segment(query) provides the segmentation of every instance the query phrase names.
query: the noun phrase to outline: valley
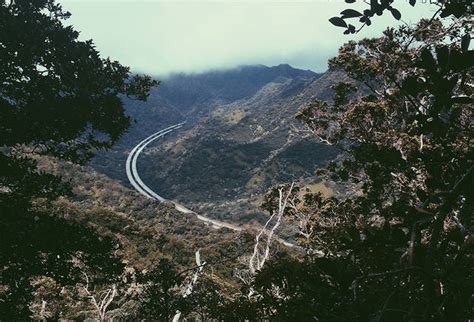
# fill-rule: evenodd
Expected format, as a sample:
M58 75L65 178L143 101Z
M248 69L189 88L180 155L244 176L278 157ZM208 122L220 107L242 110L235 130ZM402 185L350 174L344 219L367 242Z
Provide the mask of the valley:
M91 1L53 0L29 1L0 1L0 256L0 321L8 321L444 321L474 321L473 220L474 153L473 149L474 55L472 40L474 6L471 1L293 1Z
M147 145L155 140L159 139L165 135L177 130L184 125L185 122L181 122L159 131L153 134L138 144L130 153L127 159L126 166L126 170L127 176L130 182L136 190L146 197L162 202L166 202L169 201L154 192L142 181L137 171L136 163L139 155ZM217 221L198 214L196 214L197 219L209 224L215 228L227 228L236 231L241 231L242 228L231 224ZM195 214L193 211L178 203L172 202L178 211L185 214Z
M162 128L185 121L180 129L158 139L149 141L142 149L140 157L134 161L135 171L139 171L142 182L161 197L182 205L204 216L221 221L241 224L264 223L267 216L260 206L262 196L270 187L279 183L294 181L311 191L320 191L329 197L338 190L334 183L320 180L315 174L316 169L337 156L337 151L331 147L319 143L294 117L301 107L316 98L323 99L332 96L331 85L340 80L341 75L333 72L321 75L283 65L269 67L259 66L245 66L232 70L187 75L181 74L163 79L162 84L153 90L151 97L144 107L137 108L130 101L126 108L135 123L111 151L99 154L91 163L92 167L129 186L125 167L127 156L136 144ZM292 235L289 227L289 232L282 235ZM236 81L244 85L237 87Z

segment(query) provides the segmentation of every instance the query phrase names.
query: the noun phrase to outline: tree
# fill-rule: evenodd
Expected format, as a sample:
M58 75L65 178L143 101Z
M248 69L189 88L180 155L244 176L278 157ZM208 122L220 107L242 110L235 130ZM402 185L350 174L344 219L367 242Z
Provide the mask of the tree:
M255 278L253 288L259 296L250 304L244 304L248 315L271 319L389 321L465 320L472 318L473 256L472 214L474 210L472 189L473 183L472 116L474 51L468 48L472 27L472 14L468 11L450 21L439 20L443 8L431 20L423 20L414 26L402 26L397 29L387 29L381 38L350 41L341 48L338 56L329 61L330 70L344 72L352 81L334 85L335 98L331 102L317 101L310 103L298 113L297 118L304 122L320 141L340 149L341 155L318 173L342 184L352 184L354 194L348 197L337 196L327 199L318 194L308 194L297 202L290 213L302 231L297 237L307 253L303 260L275 260L266 265ZM237 300L236 310L242 307Z
M143 282L145 286L143 295L140 301L141 305L139 311L139 318L167 320L171 320L178 310L182 312L185 307L185 302L181 294L182 290L181 285L184 281L186 276L179 273L178 269L168 259L161 259L158 264L143 276Z
M93 149L110 147L129 125L130 119L125 116L120 95L126 95L143 100L147 98L149 88L158 83L149 77L130 76L129 68L109 59L102 59L91 41L78 41L79 33L70 26L65 27L61 22L71 15L62 10L61 6L50 0L24 1L20 0L7 2L3 0L0 7L1 54L0 63L0 76L2 83L0 100L2 124L0 128L1 146L17 147L26 145L35 152L52 154L67 159L83 162L92 156Z
M469 296L474 285L464 282L472 280L471 262L472 236L471 216L473 212L472 195L473 171L472 130L469 123L472 118L472 70L474 59L474 51L469 50L469 36L472 26L472 16L458 18L445 27L438 19L423 20L414 28L402 27L397 30L388 29L382 38L349 43L342 47L338 57L330 61L330 68L344 70L351 78L367 87L370 94L331 104L316 101L301 112L300 116L318 137L341 147L346 151L346 158L329 166L329 174L340 181L359 182L362 196L343 200L319 201L320 205L314 215L314 231L312 247L325 247L333 254L350 253L356 276L353 283L354 301L371 301L378 304L377 310L369 313L374 318L431 320L436 319L467 319L472 314ZM326 227L326 221L338 221L338 227ZM348 243L341 243L342 234L347 234Z
M121 262L112 255L113 241L100 236L93 230L50 215L47 207L39 207L39 201L51 201L58 196L70 193L70 189L57 177L38 171L34 157L40 155L48 155L76 162L84 162L91 158L96 150L111 147L131 122L124 112L121 98L125 95L142 100L146 100L150 87L159 84L147 76L131 75L129 68L109 59L102 59L91 41L78 41L79 33L70 26L64 26L62 22L71 15L52 0L0 0L0 6L0 246L0 310L3 318L27 318L29 314L28 304L31 296L30 278L41 275L50 276L63 283L74 283L75 277L71 257L82 255L87 264L99 271L104 279L114 275L121 270Z
M402 16L401 12L394 7L396 1L392 0L372 0L364 2L369 6L361 12L350 8L342 11L339 16L332 17L328 20L334 25L340 27L345 28L344 34L353 34L358 32L366 26L370 26L372 24L372 20L376 15L380 16L389 11L396 20L400 20ZM438 12L441 18L452 16L456 18L460 18L466 15L472 14L474 9L472 0L459 1L455 0L441 0L437 1L430 1L430 5L434 5L438 6ZM357 28L352 24L347 22L347 20L353 21L354 19L358 19L360 24L359 28ZM420 1L414 0L408 0L410 5L413 7ZM345 0L346 3L355 3L357 0Z

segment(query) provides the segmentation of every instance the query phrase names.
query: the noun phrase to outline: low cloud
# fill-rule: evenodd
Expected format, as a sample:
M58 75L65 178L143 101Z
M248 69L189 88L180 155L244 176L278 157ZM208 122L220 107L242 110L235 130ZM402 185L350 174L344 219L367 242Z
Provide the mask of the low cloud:
M373 25L355 37L342 35L343 30L332 26L327 20L349 6L342 1L269 1L265 0L243 1L224 0L218 1L123 1L100 0L90 1L66 0L61 1L66 9L72 12L72 17L68 22L81 32L81 39L93 39L101 53L132 67L134 71L149 73L155 75L162 75L172 72L198 72L210 69L226 68L246 64L260 64L273 65L283 63L288 63L296 67L318 71L325 71L327 59L336 54L339 46L349 39L380 35L383 26L398 23L388 15L376 18ZM413 10L401 1L404 22L416 21L421 16L427 16L432 10L430 6L420 6Z

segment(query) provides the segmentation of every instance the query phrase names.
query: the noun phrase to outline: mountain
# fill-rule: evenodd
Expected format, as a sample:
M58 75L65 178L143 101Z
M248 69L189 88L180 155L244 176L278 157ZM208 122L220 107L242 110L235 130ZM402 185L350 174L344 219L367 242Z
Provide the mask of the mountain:
M111 152L99 155L92 164L97 169L126 183L124 164L128 152L142 139L162 128L183 120L188 121L185 127L162 140L153 143L142 154L138 162L138 169L143 180L155 191L167 198L178 200L196 211L216 218L240 222L263 221L265 217L258 206L262 194L273 185L290 181L300 182L307 187L330 194L333 187L330 183L322 184L314 174L317 168L336 157L337 151L331 147L318 143L294 118L295 113L305 104L316 98L327 99L332 95L331 86L343 76L333 72L320 75L312 72L295 69L288 65L269 67L260 65L240 67L236 69L188 75L182 74L174 75L164 79L161 85L154 89L146 105L138 108L135 102L128 102L127 110L137 122Z
M206 115L214 106L226 104L255 95L264 86L273 82L283 82L289 79L308 78L318 77L318 74L308 70L295 69L285 63L274 67L268 67L263 65L245 66L227 70L218 70L196 74L175 74L162 78L159 86L152 89L147 103L138 102L130 100L126 101L127 112L136 121L136 125L131 128L132 132L138 130L145 134L161 126L165 126L184 119L191 123Z
M176 74L162 78L156 77L161 80L160 85L152 89L147 102L136 101L126 98L124 100L126 111L132 120L132 125L112 150L105 152L100 152L91 164L96 169L116 179L126 181L124 165L127 152L142 139L164 127L186 120L191 125L203 118L217 106L255 95L262 87L271 82L281 82L289 79L318 77L319 75L311 71L297 69L285 64L269 67L263 65L241 66L233 69L212 71L196 74Z
M301 107L316 98L327 99L333 94L329 87L340 79L340 75L336 73L329 73L320 77L287 79L268 83L252 96L226 104L217 105L196 123L152 146L141 157L138 164L139 170L148 185L168 198L176 199L200 213L205 213L216 218L238 222L263 221L266 216L258 207L262 195L273 185L293 181L299 182L308 187L319 189L328 194L334 186L321 184L315 174L316 169L336 157L339 152L332 147L319 143L294 117Z
M308 78L316 77L318 75L312 71L296 69L286 64L282 64L274 67L268 67L263 65L249 66L241 66L235 69L223 70L219 70L198 74L176 74L164 79L161 86L156 88L154 92L165 99L180 110L184 114L196 116L203 115L210 105L229 103L243 98L255 95L262 87L271 82L276 82L303 77Z

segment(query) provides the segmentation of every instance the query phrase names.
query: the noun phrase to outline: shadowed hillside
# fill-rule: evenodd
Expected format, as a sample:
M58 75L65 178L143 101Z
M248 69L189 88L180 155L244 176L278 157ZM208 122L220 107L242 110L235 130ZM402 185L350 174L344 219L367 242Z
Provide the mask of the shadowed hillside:
M176 74L163 79L160 86L152 89L147 103L139 105L136 101L126 100L126 107L127 113L133 120L131 128L122 137L116 146L109 151L98 154L91 164L96 169L127 184L124 166L127 154L133 146L149 135L167 126L186 120L188 129L207 120L220 111L220 107L245 99L254 100L267 91L262 89L270 84L287 84L291 80L293 85L287 88L287 91L298 91L294 86L299 84L300 88L310 80L315 79L320 76L314 72L295 69L288 65L281 65L272 67L258 66L244 66L234 69L215 71L199 74ZM233 114L228 117L239 118L239 113L237 109ZM257 101L251 108L256 108ZM281 94L288 95L288 92Z
M316 98L325 99L332 95L331 85L344 78L341 73L326 73L322 77L286 79L268 83L252 96L229 103L216 105L206 116L198 120L194 126L188 126L187 130L181 130L164 141L155 142L142 156L138 164L140 172L150 186L168 198L176 199L190 206L197 211L222 219L230 219L235 221L262 220L263 211L259 209L259 196L272 186L281 182L294 181L304 181L309 184L319 183L319 179L314 176L316 169L337 156L337 151L329 146L318 143L316 139L305 132L304 127L293 117L303 105Z

